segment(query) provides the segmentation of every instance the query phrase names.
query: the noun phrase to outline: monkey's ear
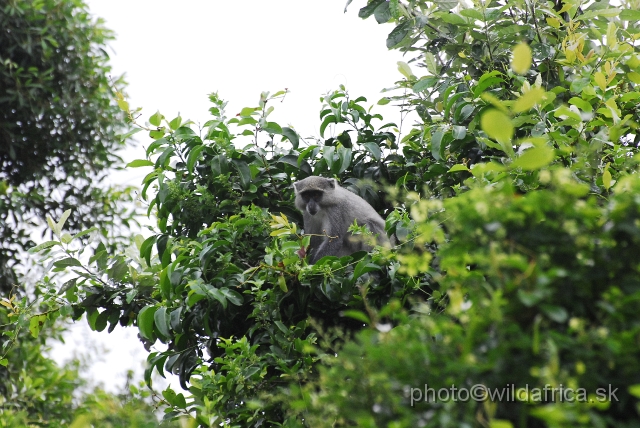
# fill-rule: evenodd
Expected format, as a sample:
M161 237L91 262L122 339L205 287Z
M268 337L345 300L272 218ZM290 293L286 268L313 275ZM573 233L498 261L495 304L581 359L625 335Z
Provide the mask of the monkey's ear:
M331 179L327 179L327 183L328 183L330 188L334 189L335 188L337 183L336 179L332 178Z
M298 186L300 182L298 181L299 182L294 182L293 185L294 190L297 194L298 191L298 187L296 186Z

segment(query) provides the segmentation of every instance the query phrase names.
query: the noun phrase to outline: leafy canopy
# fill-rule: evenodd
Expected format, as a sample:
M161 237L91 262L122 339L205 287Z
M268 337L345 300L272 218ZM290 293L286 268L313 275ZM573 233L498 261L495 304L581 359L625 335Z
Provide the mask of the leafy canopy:
M258 103L227 118L223 99L210 94L212 119L199 131L179 117L167 120L159 111L140 126L151 138L144 157L129 166L151 168L140 193L158 219L150 237L136 237L136 253L115 253L83 236L56 239L33 249L52 262L53 272L74 271L77 276L64 284L52 310L78 318L83 313L96 331L135 324L147 346L162 341L168 350L149 352L148 386L153 372L177 374L190 395L167 388L163 393L169 419L185 415L196 425L281 426L636 426L638 418L640 335L637 313L640 291L638 253L637 148L640 19L631 4L618 8L605 2L552 4L520 1L475 3L372 0L358 12L361 17L394 24L386 46L406 50L408 60L398 64L403 79L379 101L416 114L419 120L407 131L385 121L360 98L352 98L344 87L322 97L319 138L304 138L270 119L273 101L285 93L262 93ZM340 258L326 257L311 267L300 257L308 241L293 205L292 182L312 174L337 177L349 189L361 195L387 218L387 232L398 237L399 246ZM414 392L425 387L565 387L585 390L584 400L562 401L531 396L515 400L488 398L416 402ZM118 102L132 121L137 119L121 94ZM16 304L24 322L34 315ZM597 394L602 387L616 390L617 395ZM51 221L59 235L64 225ZM43 283L53 288L54 275Z

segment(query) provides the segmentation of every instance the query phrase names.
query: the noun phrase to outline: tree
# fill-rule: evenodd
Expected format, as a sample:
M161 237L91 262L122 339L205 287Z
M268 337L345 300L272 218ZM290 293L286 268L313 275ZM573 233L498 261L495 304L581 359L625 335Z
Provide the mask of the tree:
M60 270L70 266L85 269L51 311L86 315L95 330L135 324L146 343L166 342L168 351L149 353L148 385L152 371L175 373L192 396L167 389L163 394L170 418L190 412L201 426L280 424L284 426L565 426L590 425L635 426L638 415L640 346L636 307L640 297L637 262L638 232L637 111L640 57L635 41L640 19L636 10L615 8L606 3L550 5L525 2L479 2L472 7L446 2L372 0L358 14L394 24L387 46L406 50L410 60L399 63L397 91L379 100L416 113L421 120L404 134L342 88L322 97L320 137L307 140L269 119L273 101L285 93L263 93L258 103L227 119L224 101L212 93L212 118L198 133L179 117L168 120L158 112L149 118L150 143L145 158L131 162L130 167L152 167L141 190L158 219L153 236L137 238L139 258L86 245L82 237L65 242L59 238L36 248ZM301 219L293 205L292 182L311 174L333 176L367 200L387 218L387 231L396 235L400 244L391 251L380 248L340 258L326 257L310 267L299 255L310 239L301 233ZM481 384L481 396L425 399L452 385L469 392ZM562 400L533 393L571 387L574 400ZM491 395L511 386L521 394L512 399ZM65 222L51 223L58 237ZM134 118L120 94L121 106Z
M0 418L2 426L25 426L33 424L52 426L68 426L74 419L74 398L79 398L76 390L84 383L78 376L76 367L60 367L43 355L46 339L60 338L62 330L55 311L49 312L48 299L54 299L60 290L39 288L30 282L40 268L29 264L26 250L34 245L38 228L45 224L46 213L58 217L71 206L75 210L66 223L71 234L94 226L111 230L110 247L119 247L129 239L116 234L118 227L133 222L132 204L126 204L128 190L104 185L101 180L120 160L116 152L125 145L125 139L116 135L122 128L123 116L113 99L105 46L113 34L90 17L85 4L81 1L51 0L38 1L10 0L0 5L0 220L0 330ZM41 326L41 318L29 318L29 314L14 311L17 302L41 313L50 314L47 327ZM122 79L116 78L113 83L123 84Z
M108 226L117 210L113 199L115 191L99 185L108 169L120 162L117 151L124 146L124 140L117 137L123 118L113 99L112 83L122 83L121 77L110 83L110 70L105 45L114 36L99 21L93 22L84 3L78 1L48 0L37 2L11 0L0 6L0 144L0 217L4 219L0 226L0 288L7 294L18 281L12 268L19 259L18 252L33 246L32 229L43 222L46 214L53 214L58 217L71 206L75 211L69 222L70 229L77 231L95 225ZM130 219L123 210L118 217L126 224Z

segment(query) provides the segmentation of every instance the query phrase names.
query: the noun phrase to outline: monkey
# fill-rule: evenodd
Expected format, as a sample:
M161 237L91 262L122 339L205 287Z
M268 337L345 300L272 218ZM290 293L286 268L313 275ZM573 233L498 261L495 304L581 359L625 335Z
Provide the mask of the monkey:
M349 227L356 221L359 226L365 225L377 238L378 244L382 245L389 242L385 229L385 222L369 203L359 196L340 186L335 179L316 176L311 176L294 183L295 199L295 206L303 213L304 229L306 234L311 234L309 257L309 263L314 264L321 258L328 255L340 257L362 250L369 251L372 247L362 239L354 236L348 232Z

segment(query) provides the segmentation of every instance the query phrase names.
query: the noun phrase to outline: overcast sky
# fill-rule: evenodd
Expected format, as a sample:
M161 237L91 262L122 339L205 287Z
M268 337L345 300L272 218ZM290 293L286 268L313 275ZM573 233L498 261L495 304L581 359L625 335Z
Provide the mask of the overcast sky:
M367 2L355 0L343 14L346 0L185 0L180 2L163 0L86 0L93 15L106 19L106 26L116 33L116 40L109 44L114 75L125 74L128 85L126 91L131 107L142 107L142 123L158 110L170 119L178 115L202 124L210 118L208 94L217 91L228 103L228 118L245 106L256 106L262 91L274 92L287 88L290 92L283 103L277 103L271 118L282 125L292 125L304 137L318 135L320 103L319 97L343 83L354 98L363 94L373 105L383 96L380 91L402 77L397 70L397 61L402 60L400 53L387 51L385 44L386 36L394 28L390 25L378 25L373 18L363 22L356 13ZM111 334L90 332L84 321L73 326L65 345L55 347L52 354L60 362L77 351L82 352L92 346L109 352L90 352L100 357L91 363L90 376L111 390L124 384L124 373L132 368L141 379L142 363L148 356L136 338L137 330L118 328ZM385 122L399 120L394 110L377 106L374 110L385 114ZM131 148L124 156L129 160L145 157L143 148ZM138 185L140 174L126 179L127 184ZM150 143L141 132L140 143L145 146Z

